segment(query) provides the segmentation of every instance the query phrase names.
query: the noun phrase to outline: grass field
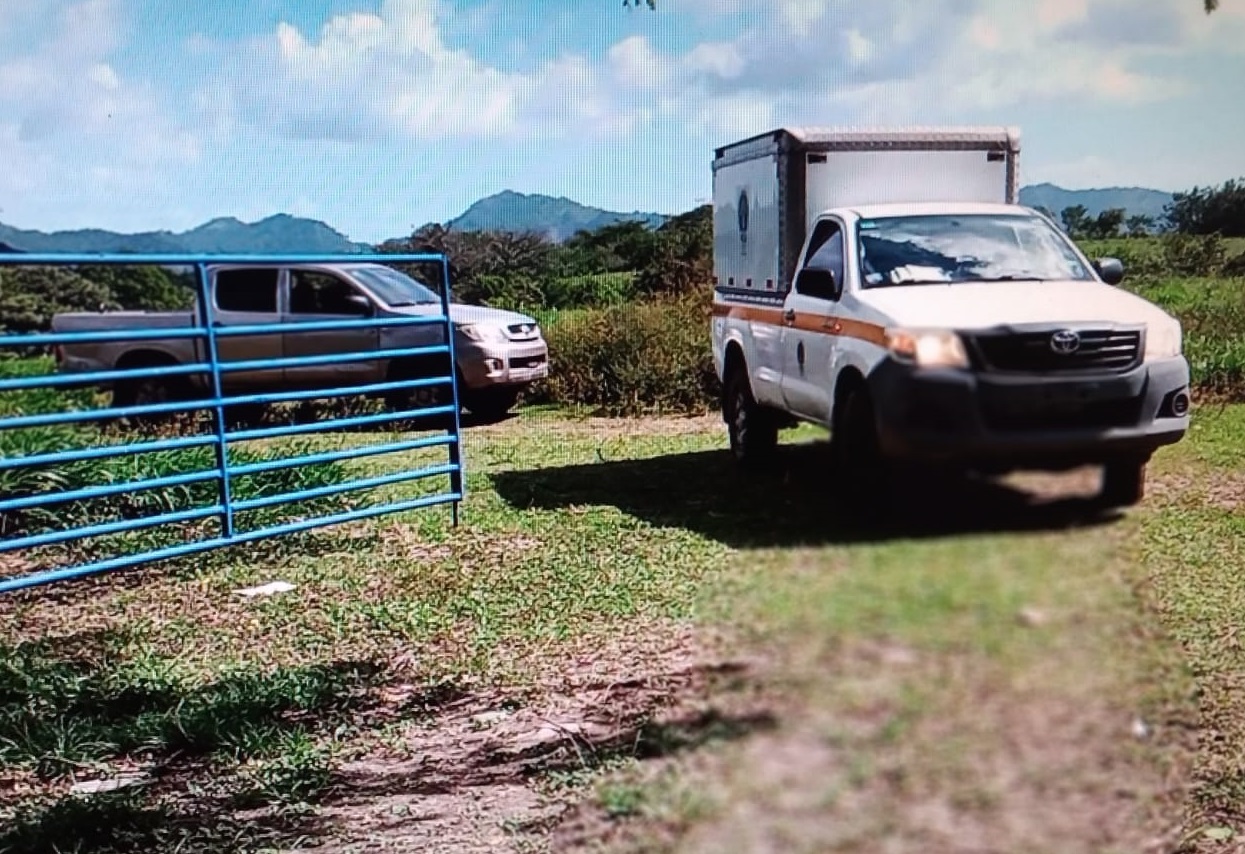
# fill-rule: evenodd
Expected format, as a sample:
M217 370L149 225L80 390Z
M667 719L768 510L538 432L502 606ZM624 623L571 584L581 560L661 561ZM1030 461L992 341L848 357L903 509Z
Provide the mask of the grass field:
M1095 488L1093 475L934 485L902 514L871 530L851 525L816 430L788 431L780 471L755 481L733 471L718 418L591 419L533 406L508 423L467 430L468 496L458 530L444 510L395 516L0 599L0 852L367 850L1165 851L1235 851L1245 833L1245 705L1239 623L1245 407L1208 401L1239 399L1245 368L1242 280L1152 279L1133 286L1181 317L1201 399L1188 440L1155 459L1148 503L1121 518L1093 518L1079 495ZM254 494L395 471L432 462L425 452L317 468L302 482L250 482ZM158 459L153 470L66 469L50 487L162 474L206 459ZM94 443L107 434L58 428L24 432L3 454ZM0 414L90 405L91 400L25 392L19 401L0 399ZM298 442L304 454L401 436L327 434ZM238 590L272 581L291 582L293 591L248 599ZM176 509L202 496L172 491L145 509ZM28 530L68 519L34 515L0 522ZM0 554L0 575L31 568ZM163 541L129 536L112 545L150 547ZM589 315L567 311L542 323L576 323ZM248 450L255 459L287 448L271 443ZM73 506L76 522L97 520L96 509ZM133 496L117 497L129 513L144 509ZM3 493L32 486L0 481Z
M496 850L770 850L971 850L1139 851L1218 850L1241 829L1241 797L1238 599L1243 408L1200 409L1190 440L1158 458L1150 503L1123 519L1088 519L1075 495L1093 484L1077 476L1009 485L961 484L883 530L849 529L826 494L822 452L809 430L787 435L786 474L758 484L740 481L729 465L716 419L575 420L539 413L468 433L469 497L458 532L440 511L351 526L288 543L0 599L0 851L177 851L292 849L311 839L337 850ZM285 579L296 589L270 598L243 599L240 586ZM82 781L132 780L114 791L74 793Z

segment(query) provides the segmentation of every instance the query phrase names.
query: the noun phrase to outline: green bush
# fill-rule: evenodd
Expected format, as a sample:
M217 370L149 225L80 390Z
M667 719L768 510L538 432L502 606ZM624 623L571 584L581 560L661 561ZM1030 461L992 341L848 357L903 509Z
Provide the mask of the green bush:
M1203 395L1245 397L1245 279L1211 278L1191 278L1187 279L1167 279L1131 284L1130 290L1162 307L1181 321L1184 338L1184 352L1190 363L1194 385Z
M685 297L580 311L547 329L551 353L551 374L534 396L537 400L563 405L589 407L604 415L634 415L654 413L689 414L708 411L718 394L710 347L708 306L702 294Z
M1239 266L1245 263L1245 256L1233 257L1227 242L1217 235L1193 235L1173 233L1159 237L1123 238L1077 241L1089 258L1116 257L1124 264L1128 279L1145 281L1176 276L1199 277L1214 277L1228 274L1227 265L1234 264Z
M635 273L617 272L565 277L550 280L545 292L543 306L555 309L586 307L601 307L626 303L636 296Z

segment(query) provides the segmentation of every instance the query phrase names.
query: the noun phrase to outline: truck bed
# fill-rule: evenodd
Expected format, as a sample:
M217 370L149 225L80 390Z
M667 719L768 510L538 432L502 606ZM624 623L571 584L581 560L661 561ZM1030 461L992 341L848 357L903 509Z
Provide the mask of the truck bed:
M146 328L186 328L194 326L196 322L194 312L188 310L177 312L118 311L112 312L83 312L56 314L51 325L52 331L63 332L101 332L119 329Z

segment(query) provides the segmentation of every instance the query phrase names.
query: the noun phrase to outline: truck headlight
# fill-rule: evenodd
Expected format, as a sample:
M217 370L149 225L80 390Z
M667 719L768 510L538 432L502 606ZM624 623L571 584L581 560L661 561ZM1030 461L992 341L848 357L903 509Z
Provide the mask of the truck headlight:
M480 324L482 325L465 325L458 327L459 331L469 339L478 342L503 342L507 340L504 332L500 327Z
M893 356L900 361L930 368L967 368L970 363L962 340L958 334L947 330L927 330L889 329L885 331L886 345Z
M1152 326L1147 329L1144 361L1150 361L1175 358L1182 354L1182 331L1179 322L1172 322L1158 326Z

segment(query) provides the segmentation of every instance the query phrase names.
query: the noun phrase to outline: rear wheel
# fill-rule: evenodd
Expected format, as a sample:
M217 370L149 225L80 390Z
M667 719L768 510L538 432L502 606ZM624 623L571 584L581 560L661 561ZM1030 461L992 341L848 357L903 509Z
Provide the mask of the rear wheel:
M774 414L758 404L752 394L748 377L744 369L737 367L731 370L723 389L723 416L727 424L731 451L738 464L749 469L755 469L772 459L778 445L778 422Z
M1137 505L1143 500L1145 491L1145 473L1148 460L1135 458L1110 461L1103 466L1101 487L1099 494L1099 503L1109 507L1127 507Z
M144 407L189 400L191 395L189 384L184 376L158 377L143 376L120 379L114 385L112 395L112 407L117 408ZM119 365L122 370L138 370L171 366L176 364L170 360L152 360ZM151 423L165 421L173 417L176 413L145 413L132 417L136 420Z

